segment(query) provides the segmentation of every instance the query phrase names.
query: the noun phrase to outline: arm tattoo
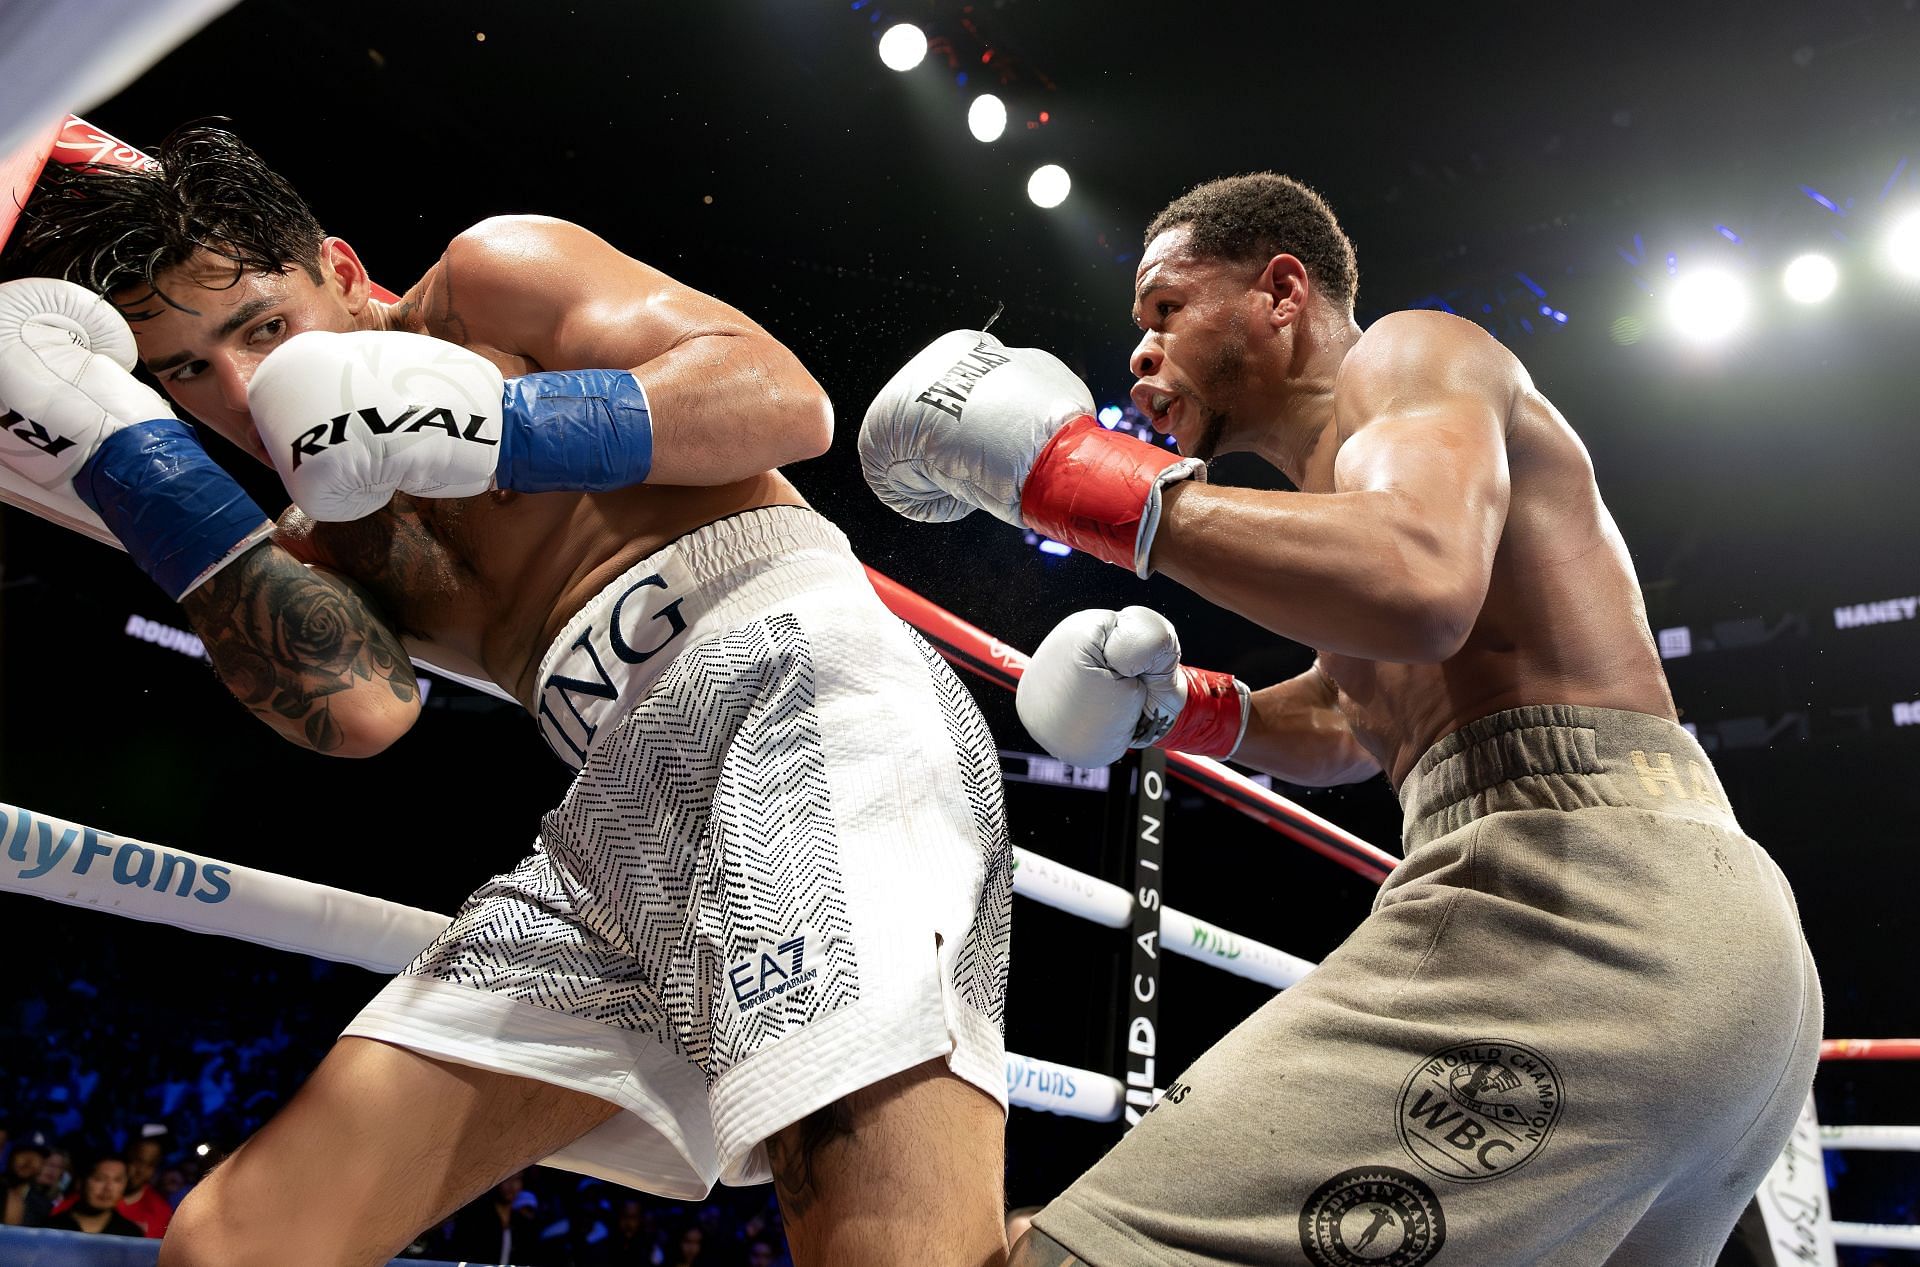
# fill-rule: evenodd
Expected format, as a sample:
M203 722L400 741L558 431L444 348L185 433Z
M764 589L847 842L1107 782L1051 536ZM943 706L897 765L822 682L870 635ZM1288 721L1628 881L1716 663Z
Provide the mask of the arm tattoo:
M312 570L272 542L264 542L222 570L183 600L183 609L205 645L219 676L240 702L286 737L323 753L337 750L346 739L331 712L330 696L350 689L358 682L382 682L398 702L415 702L418 686L409 660L397 637L358 589L335 574Z

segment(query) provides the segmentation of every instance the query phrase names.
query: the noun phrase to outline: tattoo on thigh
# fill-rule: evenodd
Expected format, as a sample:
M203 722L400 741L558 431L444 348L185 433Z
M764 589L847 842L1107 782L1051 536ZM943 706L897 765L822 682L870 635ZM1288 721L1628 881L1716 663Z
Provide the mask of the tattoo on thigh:
M790 1218L803 1218L821 1196L816 1164L820 1153L837 1141L851 1137L853 1133L851 1109L843 1102L837 1102L817 1111L768 1141L769 1160L779 1201Z

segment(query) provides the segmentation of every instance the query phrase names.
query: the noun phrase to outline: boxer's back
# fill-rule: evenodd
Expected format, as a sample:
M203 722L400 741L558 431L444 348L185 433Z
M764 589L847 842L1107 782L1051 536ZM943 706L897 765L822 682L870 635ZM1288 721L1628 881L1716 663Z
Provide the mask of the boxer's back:
M1374 754L1396 786L1431 743L1467 722L1496 711L1531 704L1577 704L1675 717L1671 696L1648 630L1640 591L1627 548L1599 494L1587 451L1565 421L1514 360L1512 399L1505 424L1511 499L1485 602L1462 650L1440 664L1389 664L1323 653L1321 662L1340 690L1340 703L1358 740Z

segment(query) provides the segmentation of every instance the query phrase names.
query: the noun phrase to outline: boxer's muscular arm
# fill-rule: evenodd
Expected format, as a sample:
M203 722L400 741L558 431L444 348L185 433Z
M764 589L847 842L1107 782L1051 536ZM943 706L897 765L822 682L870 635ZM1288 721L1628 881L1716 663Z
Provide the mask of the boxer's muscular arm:
M729 483L823 453L831 442L833 417L826 394L790 351L744 314L628 256L579 226L540 217L514 216L485 221L456 238L441 261L403 303L416 303L429 333L474 347L487 346L531 360L537 369L630 369L646 392L653 428L651 483L697 485Z
M1232 759L1301 786L1322 787L1362 781L1382 771L1378 761L1358 743L1338 706L1336 690L1317 663L1301 675L1251 693L1247 729Z
M325 754L358 757L380 752L412 726L421 705L413 669L401 644L362 591L337 572L305 564L288 547L303 550L302 517L295 516L295 531L261 543L184 597L182 607L223 682L242 704L289 741Z
M1186 482L1169 488L1152 561L1155 568L1280 635L1331 652L1376 661L1437 662L1455 655L1470 632L1484 602L1508 507L1509 487L1504 428L1519 372L1513 358L1476 325L1441 314L1411 311L1382 318L1354 346L1335 386L1335 415L1349 436L1337 456L1332 494L1269 492Z

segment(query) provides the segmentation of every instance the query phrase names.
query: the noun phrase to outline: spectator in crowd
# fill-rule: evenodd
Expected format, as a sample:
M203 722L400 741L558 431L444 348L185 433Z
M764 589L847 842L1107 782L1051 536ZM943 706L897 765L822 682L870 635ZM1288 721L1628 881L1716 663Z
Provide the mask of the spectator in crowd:
M667 1261L669 1267L705 1267L702 1260L706 1234L698 1224L689 1224L683 1229L671 1248Z
M38 1182L56 1202L64 1198L72 1181L70 1154L65 1150L57 1147L50 1150L42 1166Z
M648 1267L661 1261L658 1243L658 1228L642 1200L630 1197L619 1201L613 1228L605 1239L584 1249L577 1259L582 1267Z
M170 1164L165 1166L158 1172L153 1185L170 1207L177 1207L180 1201L191 1186L185 1170L180 1164Z
M14 1140L4 1179L4 1202L0 1204L0 1222L14 1226L43 1224L50 1215L53 1202L53 1191L41 1185L40 1176L51 1149L51 1142L43 1132L33 1130L22 1133Z
M542 1240L540 1223L536 1216L537 1200L525 1187L524 1173L517 1173L500 1182L490 1193L455 1213L443 1248L446 1257L477 1264L513 1264L517 1267L547 1267L551 1260L548 1247Z
M121 1203L120 1212L131 1221L141 1226L146 1236L155 1239L163 1238L172 1215L173 1206L151 1185L160 1163L164 1160L166 1132L164 1127L149 1124L128 1147L125 1159L128 1173L126 1193Z
M764 1239L755 1239L749 1242L746 1267L775 1267L779 1257L777 1248L769 1241Z
M126 1188L128 1166L122 1157L108 1155L97 1159L87 1171L76 1200L62 1212L51 1217L45 1225L51 1228L97 1234L143 1237L144 1233L139 1226L120 1214L118 1207Z

